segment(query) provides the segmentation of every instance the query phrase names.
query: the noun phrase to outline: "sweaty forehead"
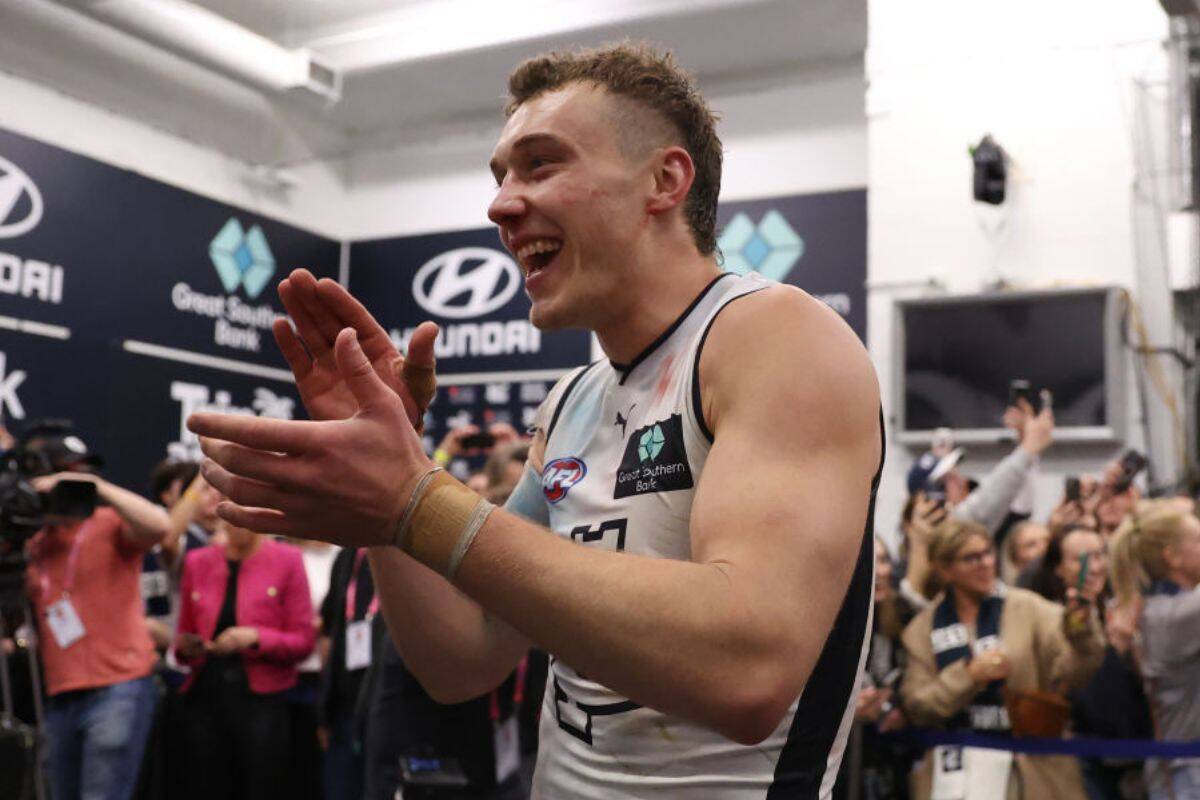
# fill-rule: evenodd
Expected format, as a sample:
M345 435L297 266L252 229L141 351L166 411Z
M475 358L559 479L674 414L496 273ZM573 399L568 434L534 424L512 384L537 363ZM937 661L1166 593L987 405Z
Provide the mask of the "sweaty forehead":
M616 153L619 149L619 101L602 88L591 84L577 83L541 94L521 104L507 121L492 155L493 163L504 163L513 149L534 137L550 136L578 149L591 153Z

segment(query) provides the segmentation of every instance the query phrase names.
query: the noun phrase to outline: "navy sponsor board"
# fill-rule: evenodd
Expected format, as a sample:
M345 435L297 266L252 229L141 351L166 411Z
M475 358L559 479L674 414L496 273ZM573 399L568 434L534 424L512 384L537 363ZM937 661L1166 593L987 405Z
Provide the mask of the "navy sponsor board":
M133 354L92 338L61 342L47 337L13 334L0 343L0 408L3 423L17 434L37 418L70 419L91 450L104 458L103 474L114 482L144 492L151 467L164 458L199 459L200 453L196 437L185 429L186 416L194 411L215 411L280 418L304 417L302 406L292 383Z
M143 490L150 467L167 455L196 457L196 442L182 427L187 410L213 409L273 416L304 413L270 331L271 322L284 312L273 287L292 266L307 266L320 276L336 275L340 244L292 227L0 129L0 390L0 422L18 434L36 418L72 419L83 439L106 460L105 475L121 484Z
M293 267L306 266L320 276L336 276L340 244L292 227L0 129L0 314L66 328L72 336L136 341L263 365L284 366L270 333L270 324L283 310L273 287Z
M740 273L755 270L770 279L797 286L825 302L842 316L865 343L866 338L867 218L866 189L789 196L759 200L721 203L718 210L719 247L727 270Z
M406 343L412 330L422 321L433 320L442 327L435 347L440 375L550 370L561 373L589 361L590 335L584 331L539 332L529 321L530 303L524 291L521 271L502 246L495 227L353 243L351 247L350 290L365 301L399 346Z

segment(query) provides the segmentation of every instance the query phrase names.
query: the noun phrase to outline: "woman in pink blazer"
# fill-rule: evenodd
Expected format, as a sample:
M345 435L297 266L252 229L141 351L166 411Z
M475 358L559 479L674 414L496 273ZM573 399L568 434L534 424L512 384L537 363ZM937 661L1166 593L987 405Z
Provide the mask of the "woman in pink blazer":
M183 730L190 766L185 781L189 796L200 798L278 798L286 785L289 719L284 692L297 682L297 666L314 648L313 612L301 554L295 547L225 524L226 544L205 547L189 553L184 564L176 648L177 659L192 670L180 691L185 692Z

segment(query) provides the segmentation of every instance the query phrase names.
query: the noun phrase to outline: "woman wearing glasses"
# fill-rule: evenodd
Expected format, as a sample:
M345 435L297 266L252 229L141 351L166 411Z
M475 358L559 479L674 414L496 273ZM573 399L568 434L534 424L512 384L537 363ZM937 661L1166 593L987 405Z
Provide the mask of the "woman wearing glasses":
M946 589L906 627L902 640L909 657L901 691L905 711L912 725L1000 736L1012 735L1011 724L1005 702L1006 691L1062 691L1082 685L1101 663L1104 644L1092 606L1071 589L1067 610L1026 590L1009 588L997 580L995 549L986 529L974 523L952 518L938 525L929 542L929 562ZM1073 757L1013 755L1005 751L945 746L933 748L916 777L915 796L968 800L1000 798L1085 798L1079 767Z
M1130 610L1137 618L1141 636L1140 665L1155 716L1157 739L1186 742L1200 739L1200 591L1200 524L1188 499L1141 501L1115 532L1111 547L1112 580L1119 608ZM1195 800L1200 797L1200 759L1181 759L1173 761L1146 760L1146 776L1151 799Z

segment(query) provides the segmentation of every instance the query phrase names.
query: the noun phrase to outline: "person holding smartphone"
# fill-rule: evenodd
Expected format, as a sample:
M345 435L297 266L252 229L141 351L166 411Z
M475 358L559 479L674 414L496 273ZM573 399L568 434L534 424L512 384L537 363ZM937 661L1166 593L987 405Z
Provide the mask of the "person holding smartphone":
M1064 691L1085 684L1101 663L1104 645L1093 607L1077 598L1073 589L1066 609L1025 590L1007 587L997 580L995 548L986 527L952 517L937 527L929 543L929 560L946 589L905 628L902 639L908 660L900 688L905 714L914 725L1005 736L1013 733L1004 694L1013 691ZM964 800L1023 788L1023 797L1080 800L1085 796L1078 762L1071 757L1004 753L947 746L934 748L915 775L919 796ZM991 793L975 794L986 787Z
M177 659L192 669L181 690L184 695L184 739L190 763L185 775L185 797L265 800L288 796L289 712L285 692L298 683L297 665L313 651L316 637L308 582L299 550L243 528L224 523L225 542L189 552L184 563L180 612L175 647Z

